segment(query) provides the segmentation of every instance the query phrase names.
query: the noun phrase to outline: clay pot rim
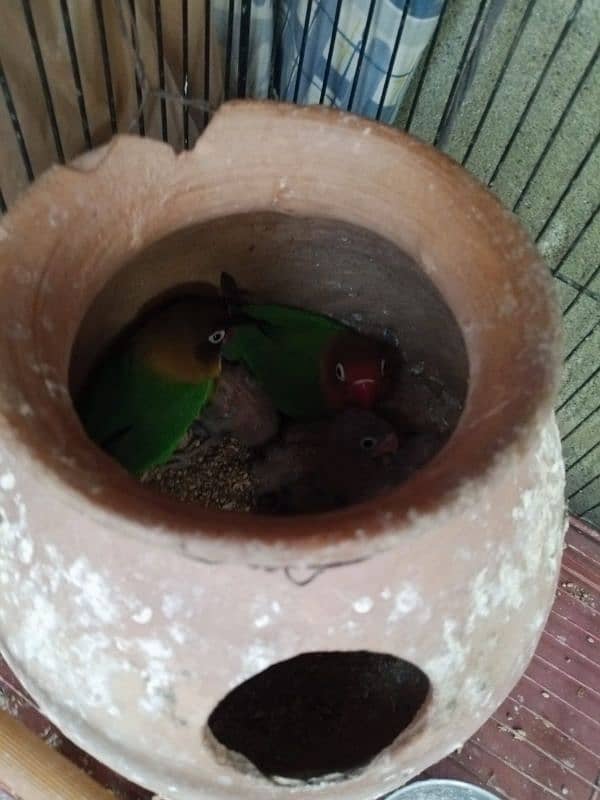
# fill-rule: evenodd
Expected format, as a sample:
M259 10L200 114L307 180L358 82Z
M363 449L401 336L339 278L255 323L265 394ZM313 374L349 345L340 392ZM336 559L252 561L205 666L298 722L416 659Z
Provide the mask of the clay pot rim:
M495 226L520 247L519 256L504 257L505 266L511 264L513 276L524 269L534 277L513 287L519 303L535 306L537 330L528 329L529 339L522 343L521 356L536 366L537 395L517 379L510 385L510 395L495 408L490 407L488 419L473 420L472 402L475 391L484 392L477 377L470 385L463 415L450 439L434 459L403 485L367 502L326 514L284 518L234 512L207 511L161 496L142 486L86 440L92 463L101 474L103 488L100 494L84 490L74 469L65 464L49 463L37 453L34 462L38 480L59 486L64 501L122 535L140 536L151 544L179 549L183 555L208 562L235 561L268 568L300 563L318 568L359 561L398 542L418 518L421 532L428 530L445 503L449 514L459 506L459 489L467 484L473 492L481 491L499 460L521 449L529 435L528 424L550 410L558 381L557 314L547 271L514 216L508 215L497 199L448 157L401 131L347 113L321 107L300 108L292 105L257 101L233 101L221 107L193 149L177 155L168 144L132 136L119 136L89 157L89 163L52 168L28 190L6 217L5 230L16 231L28 222L28 206L54 191L54 183L94 195L94 182L101 184L134 147L158 161L169 163L172 171L188 171L192 162L226 151L227 143L243 127L246 138L279 124L284 135L293 126L311 133L325 132L352 141L368 142L367 150L377 147L388 158L392 147L399 167L407 173L416 169L479 208L482 234ZM31 454L31 443L22 440L22 422L8 419L15 448ZM83 434L77 418L68 422L71 433L81 441ZM474 424L478 423L482 441L475 442ZM432 279L436 278L423 261L420 265ZM297 210L278 207L279 211L298 214ZM0 268L8 266L0 250ZM459 472L452 465L453 459L463 467ZM264 207L250 205L251 210L261 211ZM470 252L466 241L465 256Z

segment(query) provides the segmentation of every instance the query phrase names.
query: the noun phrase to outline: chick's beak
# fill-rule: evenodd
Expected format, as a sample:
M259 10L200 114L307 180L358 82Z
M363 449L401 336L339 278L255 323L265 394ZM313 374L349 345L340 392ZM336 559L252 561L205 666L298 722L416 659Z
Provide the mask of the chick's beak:
M378 389L375 380L362 378L351 383L349 388L350 400L352 404L362 409L367 410L372 409L377 399Z

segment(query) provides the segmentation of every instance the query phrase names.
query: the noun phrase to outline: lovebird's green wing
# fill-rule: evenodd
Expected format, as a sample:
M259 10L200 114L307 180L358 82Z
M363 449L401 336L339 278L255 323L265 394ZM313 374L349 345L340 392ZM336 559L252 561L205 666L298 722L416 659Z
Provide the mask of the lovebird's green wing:
M336 332L348 328L345 324L328 316L315 312L281 304L244 304L241 310L251 318L270 324L283 335L289 332L301 330L308 331Z
M166 461L175 449L191 424L209 400L214 388L214 379L208 378L197 384L175 382L159 375L138 359L134 358L131 348L118 351L112 348L94 369L76 403L76 407L88 436L130 472L139 475L151 467Z
M326 403L321 391L320 374L321 357L333 336L347 328L344 324L325 316L312 312L276 304L257 305L249 304L241 306L242 312L261 324L242 325L236 328L235 334L223 350L224 357L229 360L242 362L262 385L279 411L295 419L314 419L326 414Z

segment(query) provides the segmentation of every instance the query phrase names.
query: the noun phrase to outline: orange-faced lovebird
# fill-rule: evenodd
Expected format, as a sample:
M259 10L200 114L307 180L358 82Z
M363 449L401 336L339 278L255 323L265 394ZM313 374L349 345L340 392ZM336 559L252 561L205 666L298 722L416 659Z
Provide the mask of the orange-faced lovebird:
M344 330L334 335L323 353L321 361L321 386L329 409L339 409L354 407L370 410L389 393L391 364L390 348L382 343L349 330Z
M310 311L279 304L253 304L235 297L231 298L233 279L226 275L225 290L230 292L229 301L255 323L240 326L223 351L224 358L233 362L243 363L264 388L279 411L295 420L318 419L336 410L351 407L371 409L384 397L389 384L390 347L382 342L360 334L336 319Z

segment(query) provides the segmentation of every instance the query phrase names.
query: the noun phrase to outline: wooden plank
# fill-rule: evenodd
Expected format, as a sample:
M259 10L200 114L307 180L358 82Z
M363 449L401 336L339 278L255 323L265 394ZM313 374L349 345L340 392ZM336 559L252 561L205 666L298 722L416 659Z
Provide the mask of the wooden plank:
M577 577L565 570L561 570L558 585L561 590L578 600L581 604L586 606L593 610L600 611L600 599L599 595Z
M579 542L583 548L589 548L590 557L594 560L600 559L600 529L593 526L587 521L570 514L569 521L569 527L566 537L566 542ZM587 539L587 545L582 539Z
M7 789L10 795L25 800L116 800L114 795L54 749L46 744L29 728L6 711L0 711L0 774L3 788Z
M126 800L153 800L153 793L134 785L125 778L94 759L70 741L50 722L42 714L32 701L26 697L13 675L10 683L17 686L9 685L5 678L0 679L0 707L18 720L54 749L83 770L98 783L111 791L119 798ZM1 671L6 677L8 668L4 669L4 663L0 657Z
M560 616L553 611L549 617L544 635L554 639L563 645L566 649L570 649L587 660L600 667L600 642L597 637L600 632L600 627L590 626L595 631L581 627L573 621Z
M599 684L599 671L598 666L558 640L544 633L540 641L534 658L528 667L527 674L539 683L555 690L557 694L578 707L572 700L570 692L574 687L582 686L591 698L595 695L595 699L591 699L586 707L596 707L596 702L600 703L600 696L597 692ZM563 677L565 696L560 690ZM589 712L594 719L600 719L600 713L596 715ZM538 663L541 659L543 663Z
M543 686L532 680L527 672L509 696L515 713L523 706L546 720L564 734L590 750L597 753L600 759L600 744L598 736L598 724Z
M522 774L528 776L534 776L545 788L558 794L564 794L567 788L570 800L588 800L593 787L592 783L586 780L563 764L556 758L544 750L533 746L527 739L524 730L499 723L494 720L488 720L474 736L472 740L479 745L488 753L493 755Z
M579 521L577 527L571 525L568 532L565 540L568 547L576 550L600 568L600 533L582 521Z
M598 607L598 600L600 596L600 572L593 562L582 553L572 548L566 548L563 554L561 574L565 573L568 575L574 576L587 587L595 598L595 607Z
M559 586L556 594L552 612L565 618L592 633L600 630L600 611L586 604L570 593Z
M550 798L558 798L564 800L564 795L548 788L534 776L525 774L519 771L505 761L490 753L472 740L469 740L457 754L456 758L460 763L475 772L480 784L499 792L502 796L516 800L546 800Z
M597 755L591 752L576 741L563 733L545 719L524 706L519 706L517 711L514 710L514 703L508 698L499 708L492 718L497 724L509 729L516 740L526 739L529 744L550 755L561 763L569 770L591 784L595 781L599 767Z
M427 769L415 780L417 781L429 778L442 778L462 781L468 783L478 783L477 776L473 772L457 761L455 756L452 753L447 759Z

